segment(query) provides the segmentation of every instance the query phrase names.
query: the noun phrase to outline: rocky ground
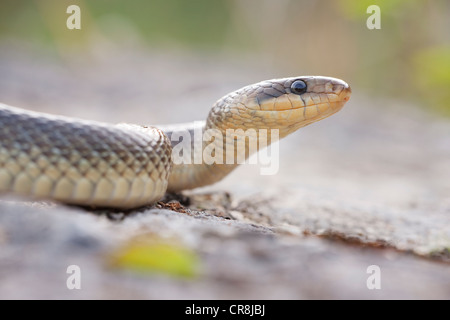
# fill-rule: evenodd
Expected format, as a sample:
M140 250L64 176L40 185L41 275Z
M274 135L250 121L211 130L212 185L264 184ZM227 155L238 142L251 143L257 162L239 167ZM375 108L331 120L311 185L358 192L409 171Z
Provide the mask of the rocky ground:
M305 128L280 142L280 160L277 175L264 176L257 165L242 166L220 183L174 197L168 197L154 206L130 212L89 210L50 203L3 197L0 204L0 298L88 298L262 299L337 298L427 298L450 299L450 121L427 113L414 105L390 99L365 95L350 79L346 79L352 86L354 94L343 110L330 118ZM144 50L99 56L94 52L88 57L52 58L24 47L13 49L8 46L0 49L0 100L4 103L35 110L109 122L154 123L173 123L204 119L212 103L221 96L244 85L267 78L289 76L273 70L261 70L255 64L239 62L232 58ZM67 284L69 265L79 265L81 274L81 290L68 290ZM372 265L380 266L381 290L369 290L367 268Z

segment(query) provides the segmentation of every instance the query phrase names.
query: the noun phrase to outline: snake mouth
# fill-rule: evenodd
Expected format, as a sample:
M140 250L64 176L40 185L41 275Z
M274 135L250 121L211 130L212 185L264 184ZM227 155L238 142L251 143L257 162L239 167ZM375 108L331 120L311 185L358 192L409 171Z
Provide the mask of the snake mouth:
M302 109L311 108L313 107L318 109L333 108L337 106L342 106L350 99L351 93L350 87L344 89L339 93L312 93L306 96L298 96L291 94L286 94L282 96L268 100L261 101L256 97L254 102L249 104L244 104L245 108L259 112L282 112Z
M270 103L267 99L264 104L253 104L251 110L253 115L258 116L269 124L276 120L280 124L287 126L292 126L296 127L300 124L303 126L320 120L330 116L342 109L345 104L350 98L351 94L351 90L350 86L346 84L334 89L334 92L329 93L317 92L310 92L304 95L287 94L273 99ZM277 103L281 97L284 103Z

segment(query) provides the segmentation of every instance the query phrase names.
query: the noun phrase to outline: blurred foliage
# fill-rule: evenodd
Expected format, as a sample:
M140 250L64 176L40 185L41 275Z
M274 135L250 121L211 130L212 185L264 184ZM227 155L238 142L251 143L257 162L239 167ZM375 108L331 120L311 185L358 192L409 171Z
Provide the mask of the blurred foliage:
M404 10L405 6L417 6L421 0L360 0L356 1L352 0L341 0L341 8L344 14L349 18L357 20L361 19L365 20L367 18L365 16L361 16L361 12L366 12L367 8L372 5L378 5L382 11L383 15L392 15L399 11Z
M66 8L73 3L81 7L82 19L82 30L77 33L95 33L100 31L110 35L121 28L130 28L123 31L130 32L129 36L134 36L131 32L135 32L148 43L157 42L178 42L192 46L204 45L213 46L222 43L225 37L230 18L229 2L225 1L195 0L190 1L156 0L143 1L101 0L90 1L74 0L2 0L0 6L0 36L11 35L42 41L50 45L63 40L61 36L68 37L79 45L85 45L83 38L65 28L67 19ZM117 26L111 25L113 21Z
M230 53L273 73L273 77L300 74L318 74L338 77L346 80L356 89L363 89L371 94L412 100L427 108L450 114L449 66L450 26L450 0L322 0L316 1L302 0L136 0L132 1L114 0L2 0L0 4L0 41L12 38L45 45L61 56L75 50L89 52L89 48L100 43L106 44L103 54L140 44L159 49L172 48L211 52ZM82 30L72 31L64 27L67 19L66 9L69 4L78 4L82 12ZM367 7L375 4L381 8L381 30L370 30L366 27Z
M423 100L428 99L430 105L439 108L439 110L448 115L450 115L450 45L445 46L438 46L417 51L412 58L412 64L414 68L414 82Z
M381 30L370 31L357 28L358 33L356 37L359 52L358 59L359 72L355 73L358 83L363 84L374 93L380 92L385 95L419 101L422 106L450 115L450 90L446 89L450 87L450 52L448 48L450 44L450 26L448 18L450 11L450 2L440 1L406 0L363 0L359 1L341 0L340 8L346 18L364 25L368 14L362 15L368 6L374 4L379 6L381 10Z
M165 240L153 235L144 235L131 240L127 245L113 253L111 259L111 265L114 267L128 270L143 274L155 274L153 273L163 274L174 277L192 278L197 274L199 265L199 260L196 254L192 251L174 241Z

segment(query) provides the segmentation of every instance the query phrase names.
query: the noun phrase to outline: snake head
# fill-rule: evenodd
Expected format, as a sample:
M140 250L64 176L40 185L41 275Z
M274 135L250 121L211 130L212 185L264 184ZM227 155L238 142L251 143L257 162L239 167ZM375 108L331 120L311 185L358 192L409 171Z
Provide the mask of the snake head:
M229 128L231 123L233 128L280 129L280 136L285 136L302 127L325 118L339 111L349 99L351 94L350 86L345 82L336 78L317 76L301 76L288 78L268 80L247 86L224 97L218 101L212 111L213 115L220 116Z

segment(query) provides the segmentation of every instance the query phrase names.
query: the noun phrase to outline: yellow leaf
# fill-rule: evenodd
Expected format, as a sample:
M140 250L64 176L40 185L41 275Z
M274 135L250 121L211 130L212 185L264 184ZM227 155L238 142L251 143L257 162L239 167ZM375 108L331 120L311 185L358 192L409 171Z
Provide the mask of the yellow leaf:
M141 273L158 273L172 276L190 278L196 275L198 270L199 262L198 256L191 250L178 244L168 241L159 240L152 237L143 241L134 240L113 254L112 262L113 266L134 271Z

